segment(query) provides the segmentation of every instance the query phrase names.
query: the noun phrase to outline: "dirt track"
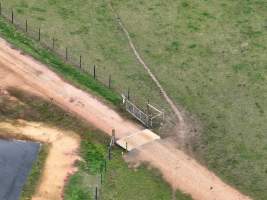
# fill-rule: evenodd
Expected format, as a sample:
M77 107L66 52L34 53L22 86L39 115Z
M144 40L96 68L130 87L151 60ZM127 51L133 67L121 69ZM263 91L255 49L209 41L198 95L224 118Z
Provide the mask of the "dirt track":
M28 90L49 99L53 98L54 102L68 111L75 113L86 120L93 125L111 135L111 130L115 127L117 137L125 136L142 129L137 125L124 119L113 110L103 104L92 96L72 86L64 81L46 67L38 62L27 56L23 55L18 51L13 49L4 41L0 38L0 86L8 87L13 86ZM173 143L167 140L152 143L139 148L133 155L129 155L128 159L134 162L139 161L146 161L151 163L151 165L157 168L162 172L163 176L174 188L178 188L183 191L190 194L195 200L237 200L250 199L224 183L211 172L186 155L181 151L176 149Z

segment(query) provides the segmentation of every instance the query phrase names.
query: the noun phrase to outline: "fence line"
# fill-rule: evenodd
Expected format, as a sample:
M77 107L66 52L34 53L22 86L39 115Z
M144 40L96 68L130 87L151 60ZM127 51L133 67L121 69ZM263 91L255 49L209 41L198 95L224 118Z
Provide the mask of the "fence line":
M42 30L42 26L40 24L39 26L31 25L30 20L26 18L23 19L18 17L16 13L13 9L4 9L3 5L0 1L0 15L15 26L17 30L21 31L31 38L37 42L43 47L49 50L62 59L65 63L70 65L74 67L84 73L89 75L103 85L119 94L127 94L128 99L133 103L141 110L145 111L146 114L147 101L150 101L151 103L165 112L167 112L164 123L164 128L168 129L170 127L174 126L176 121L173 113L169 110L169 106L162 101L160 99L154 100L149 94L141 90L137 87L143 87L137 85L134 87L129 88L126 83L125 85L120 83L116 81L116 74L109 73L105 66L100 67L96 64L87 64L91 61L87 58L88 53L82 50L78 50L73 47L68 46L63 44L65 42ZM160 104L156 104L155 102L152 102L156 100ZM159 125L163 127L163 124ZM163 95L159 93L158 95Z
M33 27L28 19L22 20L18 17L16 17L16 13L13 9L9 9L5 10L2 3L0 1L0 15L16 27L16 29L21 31L37 42L41 44L44 48L48 49L58 56L66 63L76 67L76 68L81 70L81 71L90 75L99 82L106 86L106 87L115 91L119 94L125 93L131 90L131 99L138 107L145 108L146 104L145 96L142 96L141 101L135 97L139 96L132 91L138 91L138 88L128 88L121 85L116 85L116 80L114 80L111 73L104 74L100 73L96 64L93 64L90 68L87 64L84 58L86 58L86 53L84 52L78 51L71 47L66 46L60 43L58 39L43 32L41 26L37 27Z
M89 68L85 60L86 54L85 52L75 50L75 49L61 44L58 39L52 36L46 34L42 32L41 26L37 27L32 27L28 19L22 20L16 18L16 14L13 9L5 10L1 2L0 3L0 16L6 19L10 23L14 25L16 29L21 31L44 47L52 52L60 58L66 63L75 67L85 73L91 76L96 80L108 88L115 90L119 94L127 94L127 99L131 99L131 102L138 106L137 111L138 109L140 114L143 110L144 114L146 111L147 101L141 102L136 98L136 95L133 91L139 88L131 88L127 87L123 89L121 88L118 89L115 84L116 80L114 80L112 74L108 73L104 78L102 73L98 73L97 67L96 63ZM104 171L101 171L101 173L96 175L97 180L97 185L93 189L92 193L95 200L101 200L101 187L103 180L103 176L107 169L107 160L112 158L111 153L111 146L107 153L107 159L104 160ZM145 125L149 124L149 119L143 119L148 122Z

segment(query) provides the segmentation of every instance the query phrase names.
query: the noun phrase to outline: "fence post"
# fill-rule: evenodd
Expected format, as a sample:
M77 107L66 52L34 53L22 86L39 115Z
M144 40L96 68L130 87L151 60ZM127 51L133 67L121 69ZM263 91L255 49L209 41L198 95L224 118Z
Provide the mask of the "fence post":
M38 32L38 40L41 41L41 29L39 27Z
M80 54L80 58L79 67L82 68L82 56Z
M109 83L108 86L110 90L111 87L111 75L109 75Z
M107 168L107 163L105 158L104 163L104 168L106 174Z
M12 8L11 19L13 25L14 23L14 12Z
M96 186L95 193L95 200L98 200L98 188Z
M67 62L68 58L68 48L66 48L65 55L65 59Z
M25 30L27 34L28 31L28 20L26 19L25 26Z
M2 3L0 1L0 15L2 15Z
M56 39L52 38L52 47L53 51L55 47L55 40Z
M93 74L95 80L96 78L96 65L94 65L93 70Z
M101 186L103 182L103 176L101 171L100 177L101 181L100 179Z

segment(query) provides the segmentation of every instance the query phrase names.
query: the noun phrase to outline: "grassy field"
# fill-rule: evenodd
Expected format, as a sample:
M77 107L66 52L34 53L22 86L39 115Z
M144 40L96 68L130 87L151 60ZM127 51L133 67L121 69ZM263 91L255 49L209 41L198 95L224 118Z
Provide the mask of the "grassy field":
M10 25L7 21L0 17L0 31L1 37L5 38L7 41L24 52L30 55L34 58L38 60L47 65L67 80L71 82L78 87L90 92L97 96L102 97L107 103L111 103L118 106L121 100L120 96L113 90L108 88L96 80L94 80L92 76L82 72L78 69L65 63L61 58L55 55L50 51L41 47L41 45L34 40L25 36L23 33L18 32L14 26Z
M88 126L86 122L80 120L54 105L39 98L15 89L9 89L10 94L18 99L20 103L16 104L11 100L4 98L0 98L0 121L7 121L15 123L16 118L34 122L42 122L52 127L59 128L63 130L71 130L79 134L82 139L80 153L83 161L77 163L79 170L76 174L71 177L65 188L65 200L88 200L93 199L93 193L96 184L100 185L99 174L103 172L103 182L101 194L103 200L125 200L126 198L130 200L170 200L172 197L172 189L164 182L159 173L144 166L138 168L134 170L129 168L122 158L121 153L122 150L114 147L112 154L112 160L107 162L106 173L104 169L104 162L107 156L107 145L110 139L105 134ZM34 193L35 188L38 183L38 179L41 173L41 163L44 162L46 153L42 153L33 169L23 195L23 200L30 199L30 195ZM177 196L176 200L189 200L191 198L177 191Z
M168 0L164 1L158 0L149 1L113 0L113 4L129 32L138 49L171 97L201 122L202 128L202 134L196 143L192 144L199 159L226 181L255 199L263 200L267 199L267 158L265 154L267 148L266 125L267 63L267 26L266 21L267 5L265 0L254 1L250 0L225 1L205 0L196 1L190 0ZM41 23L44 33L52 33L63 41L67 41L69 46L74 46L87 53L89 64L97 63L100 71L115 74L117 84L126 87L139 86L138 94L145 97L154 95L156 103L162 101L155 87L142 68L135 60L122 33L119 29L107 5L107 1L85 1L81 0L73 2L46 0L42 1L26 0L4 0L3 5L9 8L13 7L22 19L30 15L30 22L36 26Z
M83 0L75 1L71 1L59 0L55 1L47 0L42 1L28 0L2 0L3 13L10 15L12 7L15 14L15 20L24 26L26 18L28 21L30 33L33 29L36 33L41 26L42 37L42 41L51 47L52 41L52 37L56 38L55 49L64 55L67 47L69 56L77 63L81 54L82 58L83 67L92 73L94 64L96 64L97 79L107 84L110 74L112 78L112 87L119 93L125 92L130 88L131 97L135 99L138 104L144 105L148 99L152 102L159 105L164 109L168 110L169 108L160 95L158 90L155 86L150 78L145 72L142 66L139 65L132 53L123 34L116 23L115 18L107 5L106 1L87 1Z
M266 101L267 89L267 14L267 3L263 0L253 1L249 0L245 1L240 0L236 1L224 0L225 1L207 0L195 1L191 0L183 1L169 0L165 1L157 0L149 1L113 0L114 6L131 34L134 41L143 56L170 95L176 102L201 120L203 130L200 140L194 146L197 153L205 164L225 180L245 193L250 195L256 199L267 200L267 159L266 155L267 143L266 131L267 127L267 105Z

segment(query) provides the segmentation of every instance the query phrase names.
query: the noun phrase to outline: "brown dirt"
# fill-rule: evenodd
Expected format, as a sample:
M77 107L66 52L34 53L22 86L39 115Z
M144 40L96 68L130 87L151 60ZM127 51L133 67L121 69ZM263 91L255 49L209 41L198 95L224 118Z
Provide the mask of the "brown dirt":
M96 127L111 135L113 127L116 131L116 136L119 138L141 130L141 127L123 118L117 113L91 95L82 91L67 83L46 67L28 56L23 55L18 51L13 49L4 41L0 39L0 75L1 81L0 85L17 87L21 89L26 89L37 94L41 94L44 97L50 99L52 98L55 103L68 111L72 112L83 118ZM250 198L242 194L222 181L211 172L181 151L177 149L173 143L168 140L163 140L140 147L132 156L131 154L126 158L134 162L141 161L150 162L152 166L159 169L165 178L175 190L177 188L191 195L194 199L199 200L246 200ZM53 189L49 184L46 190Z

